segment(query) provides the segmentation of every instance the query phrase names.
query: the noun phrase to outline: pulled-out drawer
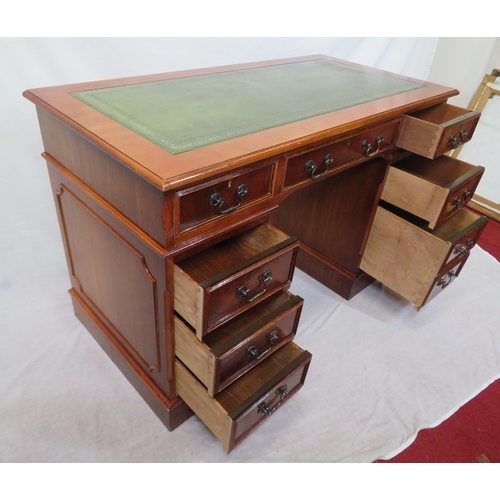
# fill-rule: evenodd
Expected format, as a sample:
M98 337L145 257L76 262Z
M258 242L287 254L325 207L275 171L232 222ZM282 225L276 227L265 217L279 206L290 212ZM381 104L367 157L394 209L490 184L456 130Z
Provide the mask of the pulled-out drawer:
M179 262L174 267L174 282L175 286L174 307L178 314L193 327L199 339L222 324L275 293L290 286L294 271L298 242L296 238L292 238L269 224L262 224Z
M271 198L276 161L243 168L233 173L175 192L176 235L232 213L241 212L244 208L267 199Z
M468 255L488 221L487 217L477 215L469 211L462 210L432 231L421 221L408 214L397 214L379 205L372 226L360 267L368 274L412 302L417 310L427 301L431 288L442 273L461 262L466 260Z
M282 290L265 301L261 302L239 316L206 335L201 342L190 327L179 318L175 318L175 354L204 385L208 393L212 397L285 344L294 338L297 328L304 299Z
M393 147L400 123L398 119L374 127L368 128L351 137L321 146L316 145L312 148L304 149L285 156L285 172L283 184L283 189L287 189L330 174L365 158L375 156Z
M413 155L392 165L389 169L381 198L386 201L429 222L429 227L434 228L443 221L459 211L472 197L484 171L484 167L477 166L446 156L442 156L434 160L430 160L419 156Z
M312 355L290 342L268 357L213 398L209 396L205 388L178 359L175 363L176 386L178 394L223 444L225 450L229 452L285 403L303 386Z
M450 150L455 149L471 139L480 116L479 112L471 111L448 104L439 104L404 116L396 145L401 148L427 158L433 159Z

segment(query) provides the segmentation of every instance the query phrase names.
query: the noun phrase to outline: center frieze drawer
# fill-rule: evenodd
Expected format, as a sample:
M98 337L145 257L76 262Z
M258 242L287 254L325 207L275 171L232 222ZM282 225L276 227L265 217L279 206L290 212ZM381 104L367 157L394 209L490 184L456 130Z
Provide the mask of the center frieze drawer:
M222 443L228 453L284 404L303 386L311 359L311 354L303 350L293 343L289 342L245 374L213 398L209 396L205 388L178 358L175 363L176 387L179 395Z
M245 312L206 335L201 342L190 327L178 317L175 318L175 354L203 384L207 389L208 394L212 397L264 359L293 339L296 333L303 303L303 299L286 291L280 291L268 299L259 303Z
M413 155L392 165L389 169L381 197L385 201L417 216L427 221L431 229L456 213L471 199L484 172L484 167L474 165L446 156L442 156L434 160L430 160L417 155Z
M211 331L279 291L288 288L292 281L298 245L298 240L289 236L269 224L265 223L211 247L179 262L174 267L174 309L192 327L200 340Z
M398 119L365 129L350 137L322 145L317 145L285 155L285 173L283 183L283 189L289 189L341 170L353 164L382 153L392 148L400 126L400 120Z
M368 274L412 302L417 310L429 300L429 294L439 277L468 258L470 249L474 246L488 220L486 216L479 216L467 210L462 210L433 230L429 229L424 221L405 213L379 206L375 216L360 267Z

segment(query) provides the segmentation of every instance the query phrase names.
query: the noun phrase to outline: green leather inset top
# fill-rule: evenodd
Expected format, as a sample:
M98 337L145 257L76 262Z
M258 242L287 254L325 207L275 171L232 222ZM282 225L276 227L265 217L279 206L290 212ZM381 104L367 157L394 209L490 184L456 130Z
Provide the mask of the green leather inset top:
M74 97L168 151L175 154L282 125L419 88L423 85L407 81L402 79L351 67L325 59L166 80L71 93Z

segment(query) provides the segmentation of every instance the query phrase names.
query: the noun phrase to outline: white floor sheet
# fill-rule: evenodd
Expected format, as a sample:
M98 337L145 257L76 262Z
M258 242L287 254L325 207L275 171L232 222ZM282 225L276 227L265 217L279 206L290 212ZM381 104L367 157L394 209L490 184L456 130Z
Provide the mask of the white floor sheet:
M375 283L348 302L297 270L292 290L306 299L296 342L313 354L309 375L302 390L229 455L196 416L171 433L164 427L72 313L59 241L49 241L35 253L20 248L7 275L2 281L2 322L7 328L0 337L0 437L2 462L368 462L393 455L412 441L419 429L436 425L500 375L500 311L499 304L500 266L494 258L476 246L461 275L447 290L416 313L410 303Z

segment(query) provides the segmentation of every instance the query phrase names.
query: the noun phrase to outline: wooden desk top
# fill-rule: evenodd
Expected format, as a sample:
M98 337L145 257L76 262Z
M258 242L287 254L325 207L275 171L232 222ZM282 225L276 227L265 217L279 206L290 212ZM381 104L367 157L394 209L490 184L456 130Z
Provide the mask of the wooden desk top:
M305 145L442 102L459 92L453 89L341 61L325 56L311 56L272 61L127 78L30 90L25 92L24 96L83 135L160 189L166 191L186 186L252 162L277 155ZM199 98L198 106L192 107L194 92ZM226 113L220 113L222 102ZM294 109L290 103L298 103ZM170 112L169 119L163 119Z

